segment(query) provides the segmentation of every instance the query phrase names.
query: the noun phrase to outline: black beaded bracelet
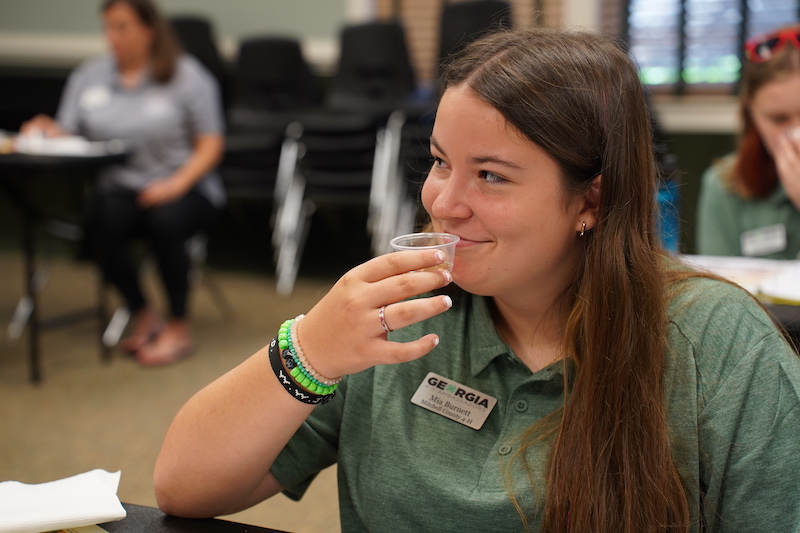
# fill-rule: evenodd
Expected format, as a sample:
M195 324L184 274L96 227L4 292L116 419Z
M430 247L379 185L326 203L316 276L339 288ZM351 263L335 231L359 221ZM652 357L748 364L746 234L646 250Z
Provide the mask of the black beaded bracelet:
M304 403L313 405L326 403L334 398L335 392L325 395L321 395L313 394L305 390L301 389L285 369L281 361L280 350L278 346L278 339L276 335L269 344L269 357L272 368L279 381L286 391L296 399Z

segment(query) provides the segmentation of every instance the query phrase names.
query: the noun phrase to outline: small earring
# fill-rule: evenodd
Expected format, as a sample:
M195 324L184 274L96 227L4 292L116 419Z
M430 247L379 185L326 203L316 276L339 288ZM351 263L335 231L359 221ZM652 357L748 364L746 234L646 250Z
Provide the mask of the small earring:
M582 228L580 232L579 236L582 237L585 235L586 225L586 223L584 222L582 222Z

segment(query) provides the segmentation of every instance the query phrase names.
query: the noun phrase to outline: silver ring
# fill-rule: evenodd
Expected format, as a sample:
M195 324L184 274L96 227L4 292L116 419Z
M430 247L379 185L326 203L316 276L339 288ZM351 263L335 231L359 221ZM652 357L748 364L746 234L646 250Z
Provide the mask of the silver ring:
M383 329L386 333L389 333L393 331L391 328L389 328L386 322L385 317L385 310L386 306L384 305L379 308L379 317L380 323Z

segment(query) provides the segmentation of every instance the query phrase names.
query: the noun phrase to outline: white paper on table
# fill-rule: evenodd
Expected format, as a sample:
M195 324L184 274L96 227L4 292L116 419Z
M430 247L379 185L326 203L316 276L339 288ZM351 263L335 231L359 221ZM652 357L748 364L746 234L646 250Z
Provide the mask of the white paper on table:
M14 481L0 482L0 533L38 533L68 528L74 528L123 519L127 515L116 494L118 488L121 472L111 473L101 469L97 469L60 480L38 484L27 484Z
M759 294L766 299L775 303L779 303L795 305L800 305L800 263L792 260L792 264L787 266L774 275L764 280L761 284Z
M800 305L800 260L779 260L745 257L728 257L693 255L684 255L680 257L687 263L699 269L708 271L737 283L754 295L766 301L794 305Z
M79 136L46 137L38 135L19 135L14 141L14 152L32 155L69 156L98 156L125 151L125 143L119 140L105 141L91 141Z

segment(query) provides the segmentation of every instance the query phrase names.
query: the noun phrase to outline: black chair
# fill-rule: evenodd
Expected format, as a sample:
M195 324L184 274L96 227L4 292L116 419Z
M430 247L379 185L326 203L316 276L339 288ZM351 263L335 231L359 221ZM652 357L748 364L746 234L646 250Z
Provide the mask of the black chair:
M168 19L171 24L179 41L186 52L196 57L208 70L218 82L223 103L223 107L227 106L229 91L229 74L228 69L219 51L212 24L208 18L202 15L174 15Z
M459 51L469 43L484 34L513 26L511 15L511 6L509 2L500 0L470 0L456 3L445 3L443 7L440 22L439 49L437 64L437 73L441 73L441 66L448 56Z
M402 26L394 22L377 22L344 27L341 33L340 58L323 109L299 115L293 135L299 149L294 169L281 174L277 187L280 205L273 235L273 244L276 250L276 268L278 292L286 296L292 292L313 213L322 205L340 209L351 209L355 206L366 206L369 212L377 208L370 202L379 133L384 130L390 114L402 106L413 94L415 83Z
M202 284L209 294L221 316L226 319L235 316L234 308L222 291L214 276L206 267L208 236L206 232L197 232L186 241L186 250L190 263L189 279L192 288ZM130 321L131 312L122 304L116 308L109 319L105 321L106 325L101 338L103 349L110 349L117 345ZM108 303L106 294L101 294L101 310L103 316L107 316ZM152 257L145 253L143 257L144 266L154 268ZM110 288L110 283L103 281L102 290Z
M419 230L425 220L419 196L422 184L432 163L428 145L436 112L436 99L424 101L413 101L402 107L403 112L385 132L385 150L376 159L379 163L375 170L384 174L375 179L386 191L381 200L383 207L374 223L372 249L375 254L384 253L390 250L388 243L392 236ZM438 93L441 89L439 79L445 62L450 55L459 51L470 42L487 33L512 26L510 3L496 0L475 0L455 3L447 3L442 7L439 33L439 53L436 63L437 78L434 82L434 91ZM384 156L392 161L384 162Z
M421 209L420 190L432 162L428 145L433 126L437 102L433 98L426 101L414 101L403 107L403 118L398 131L389 134L386 140L388 157L396 157L396 163L381 165L388 175L377 180L386 184L387 192L384 199L384 208L379 218L373 241L373 250L375 254L389 251L388 241L391 236L411 232L419 229L425 218ZM441 10L439 44L439 50L436 65L437 78L434 82L434 92L440 91L440 78L444 63L450 55L459 51L470 42L487 33L513 27L510 2L495 0L472 0L455 3L445 3Z
M310 67L303 56L299 42L296 38L264 36L247 38L240 43L238 55L233 72L231 101L228 113L228 130L225 153L220 169L229 199L253 201L273 200L276 176L287 126L300 112L320 106L320 93Z

